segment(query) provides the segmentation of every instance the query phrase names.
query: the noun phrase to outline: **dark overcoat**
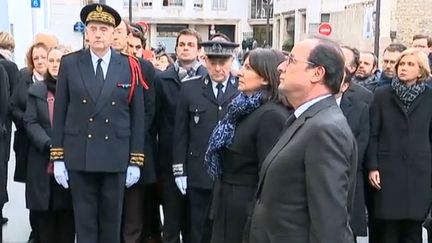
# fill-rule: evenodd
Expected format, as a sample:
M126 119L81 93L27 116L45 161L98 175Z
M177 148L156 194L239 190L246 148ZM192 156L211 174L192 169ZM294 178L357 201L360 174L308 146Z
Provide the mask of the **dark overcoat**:
M369 147L367 154L367 163L368 171L378 170L380 174L381 190L373 190L372 197L375 217L379 219L397 220L401 219L416 220L422 220L426 218L431 201L431 176L432 170L431 165L432 159L431 155L432 133L432 110L430 104L432 104L432 90L428 88L415 99L407 111L393 89L390 85L377 88L374 94L374 100L371 106L370 113L371 130Z
M30 142L28 157L26 188L26 202L27 208L34 210L63 209L72 209L72 201L69 189L65 189L56 183L53 175L48 173L49 153L49 149L51 142L51 126L49 118L47 96L48 95L46 81L42 81L29 86L27 106L24 116L24 122Z
M369 139L369 107L374 95L368 90L354 83L351 83L349 88L343 95L341 100L340 107L344 114L356 140L358 149L358 156L356 185L353 208L351 212L351 220L350 224L355 236L367 236L367 224L366 215L365 198L364 194L365 190L363 164L366 151Z
M24 68L19 71L18 78L18 83L15 88L12 94L10 104L9 110L11 118L15 125L16 129L14 135L13 148L15 152L15 159L16 165L14 175L14 180L20 182L25 182L26 175L27 171L27 162L29 146L29 140L24 126L23 117L26 107L28 93L28 89L33 82L32 79L32 73L26 68Z
M178 96L180 92L181 83L174 65L171 65L168 69L158 74L155 79L156 95L156 106L155 127L158 138L157 149L157 171L168 176L173 176L172 170L173 156L172 154L173 146L174 125L175 121L176 108L178 101ZM197 75L204 77L207 75L207 70L204 66L200 66L197 71Z
M233 142L230 146L222 150L222 157L221 166L222 172L220 189L216 192L213 202L215 208L212 238L212 243L223 242L241 242L245 232L245 228L247 219L250 215L258 182L259 173L261 166L267 155L277 141L284 128L285 122L289 115L288 111L284 106L271 102L267 102L240 121L236 127Z

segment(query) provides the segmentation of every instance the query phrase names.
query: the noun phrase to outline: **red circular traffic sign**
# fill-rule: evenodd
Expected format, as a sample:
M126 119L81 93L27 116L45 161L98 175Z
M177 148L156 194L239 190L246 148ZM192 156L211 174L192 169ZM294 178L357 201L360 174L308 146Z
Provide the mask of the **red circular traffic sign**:
M328 36L332 33L332 28L330 24L328 23L322 23L319 25L318 32L323 35Z

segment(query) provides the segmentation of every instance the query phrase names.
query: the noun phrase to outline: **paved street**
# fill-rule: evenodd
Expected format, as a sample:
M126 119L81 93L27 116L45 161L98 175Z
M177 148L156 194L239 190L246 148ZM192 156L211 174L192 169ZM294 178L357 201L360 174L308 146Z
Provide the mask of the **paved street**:
M8 182L9 202L5 205L4 212L4 216L9 218L9 222L3 227L3 243L24 243L27 241L30 230L30 227L28 221L28 211L25 206L25 186L21 183L17 183L13 181L13 175L15 164L15 156L12 150L11 153L11 159L9 163ZM357 243L367 243L367 238L360 238ZM424 229L423 233L424 243L427 243L426 238L426 232Z

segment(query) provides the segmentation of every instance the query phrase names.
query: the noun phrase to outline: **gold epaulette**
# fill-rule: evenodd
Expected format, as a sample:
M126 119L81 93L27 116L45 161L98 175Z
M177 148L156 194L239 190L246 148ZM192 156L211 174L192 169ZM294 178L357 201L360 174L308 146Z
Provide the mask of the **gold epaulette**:
M62 148L51 148L50 151L50 161L63 160L64 160L64 149Z
M145 157L144 154L140 153L130 153L130 164L140 166L140 167L144 165L144 161Z

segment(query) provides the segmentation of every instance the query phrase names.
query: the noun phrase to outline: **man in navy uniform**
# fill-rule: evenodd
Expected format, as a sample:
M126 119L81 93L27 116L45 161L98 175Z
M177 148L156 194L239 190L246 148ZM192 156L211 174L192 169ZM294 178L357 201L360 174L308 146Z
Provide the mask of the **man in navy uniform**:
M236 78L230 74L234 51L239 45L229 41L228 37L220 36L202 44L206 54L205 61L208 72L207 76L193 78L186 82L182 83L176 114L174 134L174 140L176 144L173 148L173 171L177 185L183 195L188 194L191 231L191 243L210 242L210 224L206 223L212 197L213 182L203 166L204 158L210 136L215 126L226 115L228 103L238 94Z
M61 62L55 101L51 157L55 180L65 188L71 187L78 243L97 243L120 242L120 230L124 188L129 187L136 183L140 176L140 167L144 162L144 113L143 90L138 79L139 65L134 59L116 52L110 48L115 28L121 21L119 14L111 7L101 4L90 4L81 9L81 19L86 25L86 35L89 40L89 49L76 52L63 57Z
M172 151L173 147L176 143L173 139L173 134L175 118L176 106L178 102L178 96L182 83L196 76L203 76L207 75L207 69L197 61L198 54L201 48L201 37L197 31L190 29L184 29L179 32L176 42L176 49L177 61L166 70L158 74L155 79L156 95L156 112L155 125L158 139L157 150L157 168L163 184L163 209L164 213L163 240L164 243L180 243L180 232L184 243L189 243L189 232L187 220L186 201L184 197L177 188L172 170L172 162L173 164Z

